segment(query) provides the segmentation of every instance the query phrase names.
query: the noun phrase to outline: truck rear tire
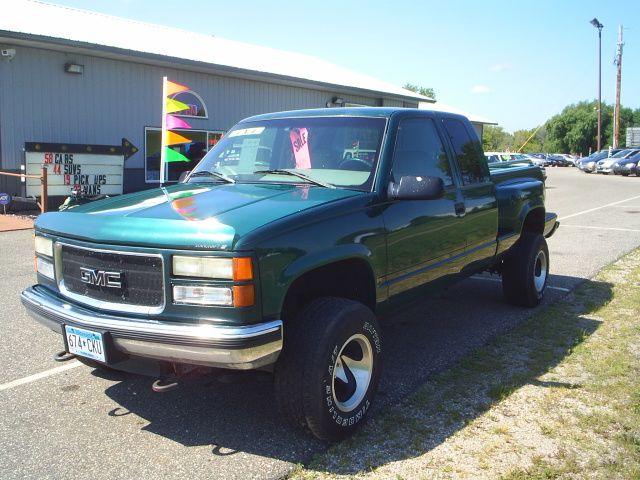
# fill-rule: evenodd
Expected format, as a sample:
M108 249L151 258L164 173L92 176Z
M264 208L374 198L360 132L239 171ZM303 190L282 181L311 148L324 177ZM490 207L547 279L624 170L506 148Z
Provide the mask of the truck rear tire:
M382 363L381 340L378 323L372 311L361 303L342 298L324 297L313 301L299 314L293 334L285 340L285 346L275 370L275 392L281 411L290 423L297 426L305 425L320 440L336 441L352 433L363 421L370 408L377 389Z
M549 271L549 253L545 238L542 234L530 232L524 232L516 244L512 253L505 262L502 274L502 284L504 294L508 302L514 305L529 307L536 307L542 300L547 283Z

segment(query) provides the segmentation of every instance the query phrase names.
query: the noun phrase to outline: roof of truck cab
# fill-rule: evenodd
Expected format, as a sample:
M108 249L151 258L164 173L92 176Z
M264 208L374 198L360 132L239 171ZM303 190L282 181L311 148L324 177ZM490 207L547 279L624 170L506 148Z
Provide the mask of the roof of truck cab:
M425 116L431 113L437 116L450 116L452 117L467 118L457 113L431 110L406 108L400 107L349 107L347 108L327 108L296 110L269 113L253 116L245 119L240 123L274 119L314 117L369 117L388 118L394 114L399 113L408 115Z

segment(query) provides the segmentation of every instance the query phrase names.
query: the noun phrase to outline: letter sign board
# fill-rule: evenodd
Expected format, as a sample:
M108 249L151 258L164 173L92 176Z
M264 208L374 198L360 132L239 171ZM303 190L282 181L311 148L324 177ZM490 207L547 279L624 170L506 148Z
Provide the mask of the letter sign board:
M31 175L40 175L42 167L47 167L47 183L49 196L69 196L74 188L82 195L86 196L109 195L119 195L123 193L124 160L138 150L124 138L121 146L93 145L61 144L55 144L31 142L25 144L26 174ZM26 195L34 197L40 195L40 180L36 178L27 178L26 185Z

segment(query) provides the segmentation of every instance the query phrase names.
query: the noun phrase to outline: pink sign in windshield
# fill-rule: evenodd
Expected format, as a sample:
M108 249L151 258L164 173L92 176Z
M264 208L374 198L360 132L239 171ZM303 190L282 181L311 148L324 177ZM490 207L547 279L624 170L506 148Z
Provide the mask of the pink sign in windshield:
M301 128L299 129L292 129L290 132L290 136L295 158L295 168L302 169L311 169L311 161L308 146L308 132L306 128Z

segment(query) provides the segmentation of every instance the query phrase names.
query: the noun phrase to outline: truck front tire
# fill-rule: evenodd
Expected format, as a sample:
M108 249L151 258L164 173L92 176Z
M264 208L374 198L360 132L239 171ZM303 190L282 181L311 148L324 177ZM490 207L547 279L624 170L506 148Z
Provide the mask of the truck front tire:
M325 297L313 301L301 312L291 337L285 336L285 346L275 370L275 391L281 410L289 422L297 426L304 425L319 439L333 441L351 434L363 421L371 406L379 380L382 360L381 339L378 324L372 311L361 303L342 298Z
M538 305L542 299L547 283L549 271L549 253L545 238L542 234L530 232L524 232L516 244L512 253L505 262L502 274L502 283L504 295L509 303L519 306L534 307Z

